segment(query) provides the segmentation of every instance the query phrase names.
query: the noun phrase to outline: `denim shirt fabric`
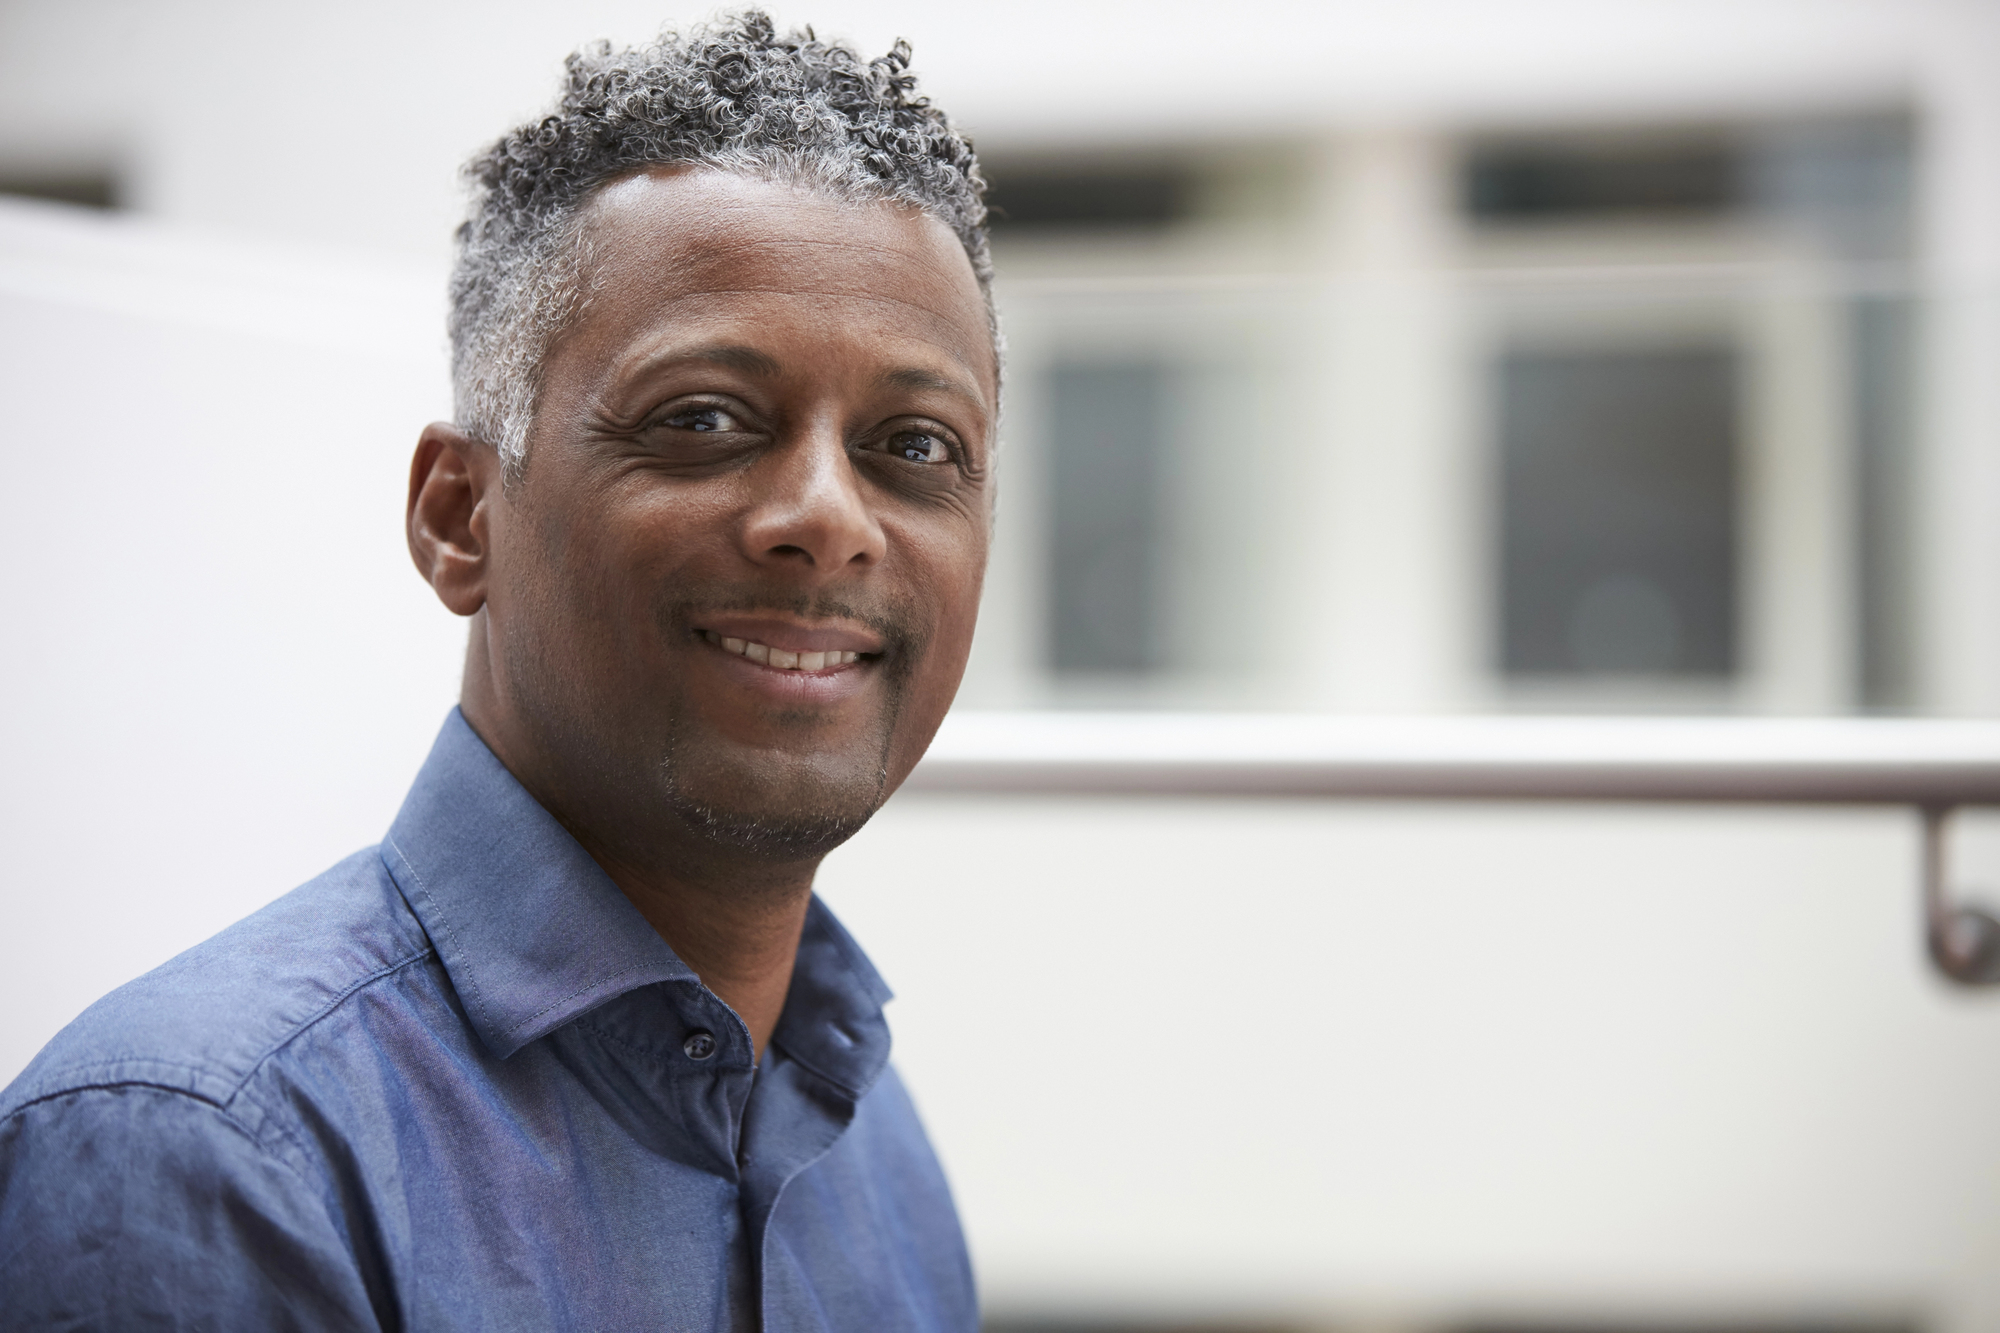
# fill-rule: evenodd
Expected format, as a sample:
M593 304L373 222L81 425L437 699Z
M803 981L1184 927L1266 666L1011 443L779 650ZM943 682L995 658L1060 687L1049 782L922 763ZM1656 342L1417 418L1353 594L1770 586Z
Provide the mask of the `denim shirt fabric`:
M945 1180L888 1057L887 988L829 910L812 901L787 1002L760 1068L742 1022L685 966L573 838L517 783L454 710L387 838L95 1005L63 1031L0 1097L0 1305L7 1328L765 1330L975 1330L971 1270Z

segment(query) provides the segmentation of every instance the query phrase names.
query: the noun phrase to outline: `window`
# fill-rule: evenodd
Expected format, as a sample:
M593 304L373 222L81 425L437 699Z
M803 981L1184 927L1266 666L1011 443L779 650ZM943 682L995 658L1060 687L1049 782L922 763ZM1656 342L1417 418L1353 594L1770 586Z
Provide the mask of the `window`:
M1737 668L1737 369L1732 351L1714 347L1670 350L1508 353L1500 361L1502 669L1511 676L1729 676Z
M1152 228L1179 221L1188 210L1192 182L1187 171L1168 166L1137 163L1063 163L1038 168L1026 165L1011 169L1003 165L992 172L993 187L988 199L994 228L1003 235L1029 229Z
M1052 667L1060 674L1141 674L1160 668L1164 649L1161 525L1163 401L1168 387L1167 369L1155 360L1057 363L1049 373L1046 402L1053 545L1047 594Z
M1467 160L1462 183L1465 210L1478 221L1526 222L1626 215L1694 215L1725 211L1740 202L1743 173L1734 146L1716 136L1673 137L1629 142L1580 140L1482 145Z
M80 167L74 169L0 170L0 195L43 200L108 210L118 206L120 194L119 183L111 173Z

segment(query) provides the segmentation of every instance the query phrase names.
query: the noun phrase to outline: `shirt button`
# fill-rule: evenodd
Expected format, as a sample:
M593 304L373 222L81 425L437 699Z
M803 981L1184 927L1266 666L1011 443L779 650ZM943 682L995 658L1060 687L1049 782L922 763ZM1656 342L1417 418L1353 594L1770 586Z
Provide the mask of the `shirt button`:
M690 1058L697 1061L703 1061L712 1057L717 1049L717 1044L711 1032L703 1029L696 1029L688 1034L683 1043L684 1052Z

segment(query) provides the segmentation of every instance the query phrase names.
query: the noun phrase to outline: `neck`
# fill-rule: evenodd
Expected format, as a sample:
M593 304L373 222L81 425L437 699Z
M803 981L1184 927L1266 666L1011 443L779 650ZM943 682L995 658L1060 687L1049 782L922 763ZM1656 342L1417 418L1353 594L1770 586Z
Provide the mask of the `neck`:
M783 1011L810 897L816 861L802 866L760 867L750 875L722 882L625 865L579 833L579 840L673 950L746 1024L759 1061Z
M616 803L574 791L537 760L537 747L522 742L493 690L480 626L475 624L460 703L469 724L521 784L571 833L701 982L736 1013L746 1025L759 1061L783 1011L819 858L774 862L732 855L683 829L683 837L615 845L600 835L584 812ZM653 832L667 833L667 821L654 821Z

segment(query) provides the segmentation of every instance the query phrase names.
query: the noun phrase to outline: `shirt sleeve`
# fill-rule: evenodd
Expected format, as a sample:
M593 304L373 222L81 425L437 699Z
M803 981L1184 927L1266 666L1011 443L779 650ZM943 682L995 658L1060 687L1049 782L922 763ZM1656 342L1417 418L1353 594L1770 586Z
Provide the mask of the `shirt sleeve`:
M220 1107L189 1095L154 1087L130 1085L79 1090L31 1104L0 1123L0 1303L10 1329L198 1328L220 1330L372 1330L382 1326L354 1255L329 1213L325 1194L256 1141Z

